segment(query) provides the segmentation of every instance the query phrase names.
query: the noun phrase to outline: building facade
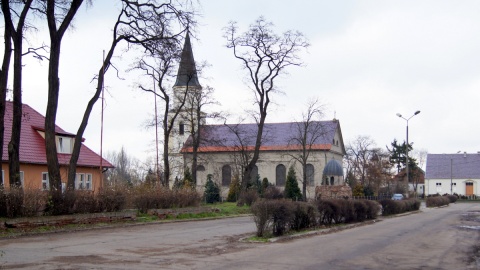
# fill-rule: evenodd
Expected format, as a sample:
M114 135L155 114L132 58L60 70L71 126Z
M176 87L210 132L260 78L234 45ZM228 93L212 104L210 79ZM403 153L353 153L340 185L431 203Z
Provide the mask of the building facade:
M480 153L471 154L467 153L461 153L457 154L427 154L427 160L425 182L425 195L442 194L455 194L467 196L480 195Z

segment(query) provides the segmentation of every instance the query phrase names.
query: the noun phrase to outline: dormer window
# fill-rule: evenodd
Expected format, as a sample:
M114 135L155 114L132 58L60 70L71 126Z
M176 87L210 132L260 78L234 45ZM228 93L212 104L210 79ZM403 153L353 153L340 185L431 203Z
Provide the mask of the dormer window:
M68 137L58 136L57 145L57 152L60 153L67 154L71 154L72 152L72 138Z

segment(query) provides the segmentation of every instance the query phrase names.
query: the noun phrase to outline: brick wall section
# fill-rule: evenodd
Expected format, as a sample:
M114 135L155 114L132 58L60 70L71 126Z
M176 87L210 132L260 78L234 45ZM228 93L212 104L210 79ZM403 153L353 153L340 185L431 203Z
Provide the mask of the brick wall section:
M343 198L351 198L352 196L352 189L347 185L341 185L329 186L323 185L321 186L316 186L315 191L315 198L318 199L324 199Z

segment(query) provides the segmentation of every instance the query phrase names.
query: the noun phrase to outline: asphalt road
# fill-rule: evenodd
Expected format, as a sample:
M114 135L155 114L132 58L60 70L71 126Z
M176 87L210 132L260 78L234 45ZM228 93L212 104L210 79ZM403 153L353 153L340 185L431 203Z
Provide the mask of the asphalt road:
M476 258L479 254L480 204L460 203L443 208L433 209L425 209L420 213L384 219L375 223L328 234L307 236L291 240L272 243L246 243L238 241L242 237L254 234L255 226L251 217L246 217L204 221L146 225L68 233L59 233L0 240L0 269L480 269L480 257L478 264Z

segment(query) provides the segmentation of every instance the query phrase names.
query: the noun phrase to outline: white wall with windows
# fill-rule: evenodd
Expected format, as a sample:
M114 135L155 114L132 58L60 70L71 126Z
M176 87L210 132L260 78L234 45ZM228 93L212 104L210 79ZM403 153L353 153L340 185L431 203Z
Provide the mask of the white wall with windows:
M450 194L467 195L465 196L472 195L480 195L480 179L425 179L425 195L430 195L439 194L441 195L446 194Z

